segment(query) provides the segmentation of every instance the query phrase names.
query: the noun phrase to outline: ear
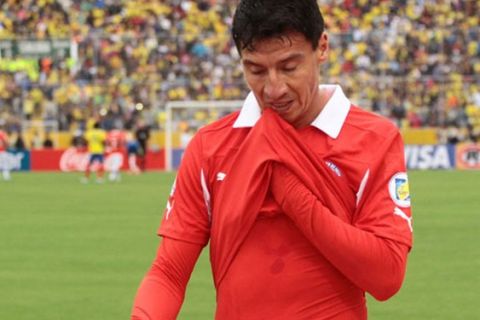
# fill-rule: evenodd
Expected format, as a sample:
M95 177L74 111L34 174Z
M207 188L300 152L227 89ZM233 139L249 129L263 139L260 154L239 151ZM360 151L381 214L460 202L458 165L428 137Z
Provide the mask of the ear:
M316 49L316 54L318 63L322 63L326 61L328 58L329 47L329 43L328 34L324 31L321 35L318 41L318 45Z

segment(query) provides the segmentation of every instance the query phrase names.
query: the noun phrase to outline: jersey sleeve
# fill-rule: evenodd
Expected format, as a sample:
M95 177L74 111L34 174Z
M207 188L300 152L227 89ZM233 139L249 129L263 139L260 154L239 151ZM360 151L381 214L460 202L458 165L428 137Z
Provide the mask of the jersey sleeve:
M201 137L198 133L190 142L186 150L179 169L177 176L173 185L160 227L158 231L158 235L197 244L206 245L208 242L210 231L210 223L208 209L208 192L203 175L204 173L201 141Z
M413 230L410 201L410 196L408 178L404 156L404 148L402 139L398 131L394 135L381 146L376 146L377 151L371 166L367 172L358 191L359 199L355 216L353 222L355 226L364 230L371 232L380 237L393 240L406 245L411 249L412 243L412 234Z
M202 249L202 246L172 239L164 238L157 252L157 256L148 272L145 276L137 292L132 310L131 320L166 319L176 319L184 299L186 287L192 271Z
M284 213L289 216L303 234L333 266L339 270L342 274L359 288L369 293L377 299L382 301L388 299L399 290L403 282L406 266L408 247L399 242L384 238L368 231L352 225L338 217L335 213L335 209L326 206L307 188L301 180L285 167L281 165L276 165L273 170L271 182L272 194Z

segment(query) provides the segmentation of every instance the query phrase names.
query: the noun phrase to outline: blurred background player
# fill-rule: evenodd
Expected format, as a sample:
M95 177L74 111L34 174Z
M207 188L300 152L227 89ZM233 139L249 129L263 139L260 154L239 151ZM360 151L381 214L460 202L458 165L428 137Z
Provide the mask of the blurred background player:
M9 143L9 139L7 133L0 126L0 169L2 172L2 176L4 180L9 180L11 179L10 170L10 165L8 164L7 157L7 151Z
M138 143L138 152L137 152L139 164L141 171L145 171L146 167L146 159L147 147L148 141L150 137L150 129L148 125L141 119L139 120L138 120L135 132L135 136Z
M55 146L54 142L52 138L50 130L45 133L45 137L42 143L43 148L46 149L53 149Z
M82 179L82 182L87 183L89 180L90 172L95 169L97 177L96 181L100 183L103 182L104 166L104 157L106 137L106 132L101 127L99 122L96 122L93 126L93 128L87 130L85 134L85 138L87 142L88 151L90 155L88 164L85 170L85 175Z
M110 181L120 181L121 179L120 171L123 164L123 157L125 149L126 139L124 131L120 129L113 129L108 132L106 138L106 152L109 156L108 158L110 159L108 167L109 173L108 177Z
M137 155L139 151L139 146L138 142L135 138L131 132L127 132L126 137L127 153L128 163L128 167L129 173L137 175L141 173L140 169L137 164Z

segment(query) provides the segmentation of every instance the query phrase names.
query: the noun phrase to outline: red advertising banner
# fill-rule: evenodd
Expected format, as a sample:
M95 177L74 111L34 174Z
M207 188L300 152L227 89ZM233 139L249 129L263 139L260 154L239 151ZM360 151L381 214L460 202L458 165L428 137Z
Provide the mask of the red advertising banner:
M61 157L65 150L48 149L43 150L34 150L30 151L31 163L31 171L60 171L60 165L59 167Z
M165 153L164 149L162 149L158 151L148 151L146 155L146 169L149 170L165 170Z
M84 171L89 161L89 155L87 152L72 147L65 150L33 150L30 152L31 156L31 171L62 171L66 172L79 171ZM145 159L145 170L164 170L165 166L164 157L164 150L152 152L154 151L147 152ZM124 170L128 169L127 153L117 152L116 152L105 155L105 168L108 172L113 167L120 167ZM137 156L137 161L140 167L140 160Z

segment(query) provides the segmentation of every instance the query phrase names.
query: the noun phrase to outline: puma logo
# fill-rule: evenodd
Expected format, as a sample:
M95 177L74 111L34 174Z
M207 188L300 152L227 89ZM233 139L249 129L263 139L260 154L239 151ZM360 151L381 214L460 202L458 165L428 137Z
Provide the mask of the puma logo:
M223 181L225 178L226 177L226 173L222 172L218 172L216 178L217 181Z
M397 207L396 206L393 213L398 216L407 221L410 231L413 232L412 221L412 217L408 217L408 215L400 209Z

